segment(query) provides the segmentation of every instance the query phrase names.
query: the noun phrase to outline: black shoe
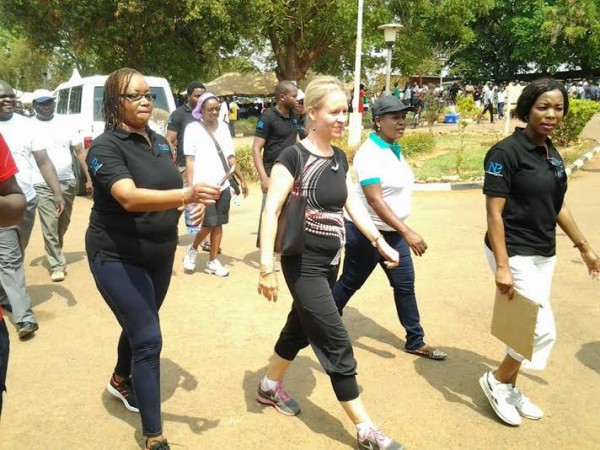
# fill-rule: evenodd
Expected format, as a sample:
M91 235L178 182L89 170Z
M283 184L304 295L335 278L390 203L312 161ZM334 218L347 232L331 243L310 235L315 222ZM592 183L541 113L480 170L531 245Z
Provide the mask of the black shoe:
M156 441L149 447L146 446L146 449L153 450L170 450L170 448L171 448L166 439L165 439L161 441Z
M39 327L37 323L29 322L23 322L18 324L19 328L18 329L18 333L19 339L24 340L25 340L34 336L33 335L39 328Z

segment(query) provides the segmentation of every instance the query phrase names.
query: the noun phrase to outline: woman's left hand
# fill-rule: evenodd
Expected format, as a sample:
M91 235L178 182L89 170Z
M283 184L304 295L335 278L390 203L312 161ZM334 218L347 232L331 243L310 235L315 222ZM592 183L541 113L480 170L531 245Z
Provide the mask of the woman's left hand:
M581 256L588 269L590 275L592 279L599 280L600 278L600 257L592 250L591 249L581 252Z
M189 215L189 219L191 219L193 225L196 226L200 225L203 221L205 214L206 207L204 204L200 203L196 204L194 208Z
M241 190L243 194L244 198L247 198L249 192L246 181L244 180L242 180L241 185Z
M399 255L398 251L393 248L387 243L383 237L377 239L377 248L379 252L386 260L384 263L388 269L397 267L399 264Z

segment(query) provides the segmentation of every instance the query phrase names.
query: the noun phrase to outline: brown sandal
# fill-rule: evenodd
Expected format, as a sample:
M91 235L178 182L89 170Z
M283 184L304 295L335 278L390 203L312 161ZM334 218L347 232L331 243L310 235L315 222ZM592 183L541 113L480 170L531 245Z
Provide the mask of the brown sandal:
M440 360L445 360L448 355L444 352L440 350L435 349L435 348L425 345L420 348L413 350L405 349L406 352L412 354L424 357L429 359L441 361Z

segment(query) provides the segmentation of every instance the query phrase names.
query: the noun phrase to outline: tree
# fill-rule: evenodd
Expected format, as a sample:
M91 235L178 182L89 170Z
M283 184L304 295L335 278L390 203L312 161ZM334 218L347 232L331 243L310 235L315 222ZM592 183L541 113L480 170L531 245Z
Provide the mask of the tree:
M127 1L109 0L86 2L75 0L48 1L44 0L3 0L0 6L0 16L5 25L18 28L34 43L44 49L58 48L84 75L93 72L110 72L125 66L134 68L144 73L165 75L178 87L183 87L192 79L203 75L221 59L221 53L233 50L237 41L229 31L230 18L219 0L131 0Z

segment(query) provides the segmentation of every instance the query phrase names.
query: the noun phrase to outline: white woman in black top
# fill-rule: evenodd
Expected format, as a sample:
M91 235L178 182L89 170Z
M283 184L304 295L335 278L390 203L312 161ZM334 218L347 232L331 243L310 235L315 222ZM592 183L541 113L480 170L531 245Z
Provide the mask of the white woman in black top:
M131 69L121 69L109 75L104 88L104 108L105 132L93 141L87 157L87 161L94 188L94 203L86 236L86 251L90 268L99 291L122 327L118 348L117 363L107 389L114 396L121 400L129 411L140 412L146 449L167 450L171 447L163 436L160 403L160 371L159 360L162 343L158 311L166 295L170 281L177 240L177 226L181 211L185 205L194 203L213 204L218 197L219 187L199 184L183 189L181 177L171 158L170 148L166 139L150 130L148 123L153 107L154 97L142 75ZM193 214L196 221L201 222L203 212L203 205L196 208Z
M351 420L357 425L359 448L401 449L401 445L382 434L372 423L360 399L356 376L356 363L349 337L332 296L332 289L337 277L341 252L345 238L343 215L344 208L358 227L387 260L389 268L398 265L398 253L387 245L354 192L348 189L348 163L344 153L330 144L332 139L342 136L347 117L347 96L340 81L332 77L318 77L307 86L305 98L309 135L297 145L303 162L301 163L295 146L284 149L273 168L261 226L261 265L258 290L269 300L277 301L278 286L274 268L273 252L278 215L303 165L301 192L307 197L305 251L300 256L281 256L282 271L293 298L293 303L286 323L279 337L265 375L259 383L257 401L274 407L283 414L296 416L300 411L299 405L284 390L282 380L286 370L299 351L310 344L331 381L336 396Z
M551 79L540 79L525 87L517 103L517 117L528 125L523 129L518 127L512 135L495 145L487 154L484 162L485 176L483 191L486 196L487 230L485 241L488 259L495 276L495 283L500 292L512 298L515 290L540 305L536 323L533 355L530 362L512 348L508 348L506 356L496 370L485 373L480 379L480 385L497 415L507 424L519 426L523 417L536 420L543 416L542 410L521 393L516 384L520 367L541 370L545 368L556 337L556 327L550 303L550 292L555 262L556 224L562 229L580 252L582 259L593 279L600 277L600 260L581 233L564 201L567 185L567 177L562 159L548 137L568 112L569 102L567 93L562 85Z

